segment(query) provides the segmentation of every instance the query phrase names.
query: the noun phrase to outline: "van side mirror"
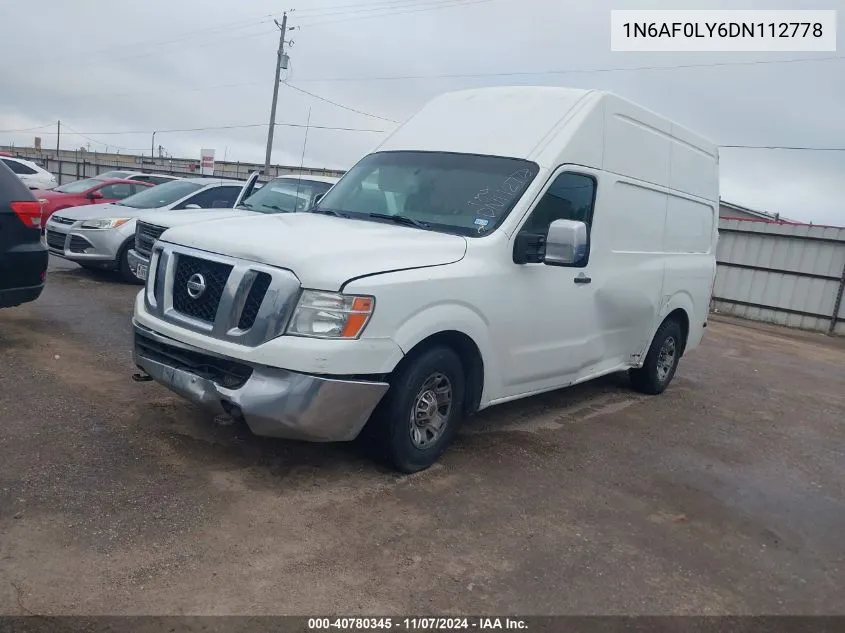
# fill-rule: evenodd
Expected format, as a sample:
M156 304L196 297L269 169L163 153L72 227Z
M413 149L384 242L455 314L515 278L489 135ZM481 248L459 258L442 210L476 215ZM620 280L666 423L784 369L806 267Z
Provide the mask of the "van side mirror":
M99 200L104 198L104 195L99 191L93 191L88 193L87 197L91 200Z
M320 193L315 196L313 200L312 206L316 206L324 196L325 195L324 193Z
M587 253L587 231L586 224L579 221L560 219L552 222L549 226L545 247L544 263L553 266L573 266L578 264Z

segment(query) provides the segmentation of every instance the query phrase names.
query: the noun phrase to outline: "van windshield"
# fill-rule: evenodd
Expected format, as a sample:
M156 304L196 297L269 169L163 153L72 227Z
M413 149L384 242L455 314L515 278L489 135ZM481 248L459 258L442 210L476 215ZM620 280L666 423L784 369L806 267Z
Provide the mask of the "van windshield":
M425 229L471 236L483 236L494 230L510 212L538 172L538 165L522 159L439 152L390 151L370 154L349 170L333 188L328 191L315 208L316 212L334 213L357 219L377 221L395 221L399 224Z

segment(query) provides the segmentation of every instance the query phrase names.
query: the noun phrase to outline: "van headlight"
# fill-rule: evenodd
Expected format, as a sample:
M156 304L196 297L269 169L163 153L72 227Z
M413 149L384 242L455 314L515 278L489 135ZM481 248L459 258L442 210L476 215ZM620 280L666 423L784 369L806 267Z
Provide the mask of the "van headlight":
M375 301L374 297L350 295L340 293L306 290L301 295L287 329L286 333L294 335L321 338L355 339L360 336L373 312Z
M131 218L104 218L100 219L94 219L82 221L81 228L90 229L111 229L116 228L128 222Z

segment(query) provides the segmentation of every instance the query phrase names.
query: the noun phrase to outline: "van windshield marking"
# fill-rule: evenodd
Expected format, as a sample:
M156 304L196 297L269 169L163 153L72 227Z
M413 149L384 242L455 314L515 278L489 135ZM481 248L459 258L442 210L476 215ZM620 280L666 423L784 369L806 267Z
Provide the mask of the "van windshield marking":
M478 216L495 218L498 211L505 207L511 199L526 183L530 176L529 170L521 169L508 176L500 186L491 194L488 187L481 189L467 204L474 207L473 212ZM486 229L486 225L479 227L479 233Z

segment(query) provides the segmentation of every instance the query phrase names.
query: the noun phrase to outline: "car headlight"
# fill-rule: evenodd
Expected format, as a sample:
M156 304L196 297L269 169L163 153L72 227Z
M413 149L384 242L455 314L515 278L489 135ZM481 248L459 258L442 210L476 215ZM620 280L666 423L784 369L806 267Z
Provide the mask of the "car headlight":
M82 221L81 228L92 229L111 229L116 228L128 222L131 218L105 218L101 219L94 219Z
M355 339L360 336L373 312L375 299L369 296L348 295L340 293L306 290L302 293L287 329L287 334L323 338Z

